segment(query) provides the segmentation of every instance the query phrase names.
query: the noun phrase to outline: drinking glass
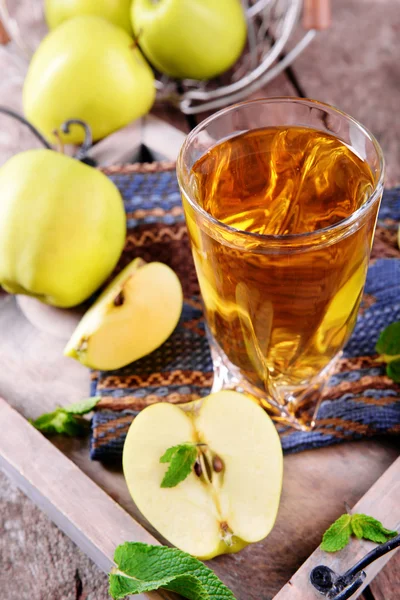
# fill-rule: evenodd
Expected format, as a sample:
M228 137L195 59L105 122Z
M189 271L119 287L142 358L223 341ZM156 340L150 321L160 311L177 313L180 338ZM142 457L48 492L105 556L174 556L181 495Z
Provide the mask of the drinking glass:
M305 431L314 426L322 392L354 327L365 281L383 185L384 163L381 150L375 138L357 121L335 108L313 100L292 98L270 98L241 103L220 111L199 124L186 138L178 158L177 171L196 270L200 286L214 368L213 392L228 388L244 391L256 397L275 419ZM274 235L245 231L217 219L204 209L195 191L192 166L216 145L238 134L268 127L301 127L330 134L343 143L368 166L372 175L372 182L362 204L344 218L330 225L303 233ZM335 175L339 178L347 175L339 170ZM262 166L257 177L263 178Z

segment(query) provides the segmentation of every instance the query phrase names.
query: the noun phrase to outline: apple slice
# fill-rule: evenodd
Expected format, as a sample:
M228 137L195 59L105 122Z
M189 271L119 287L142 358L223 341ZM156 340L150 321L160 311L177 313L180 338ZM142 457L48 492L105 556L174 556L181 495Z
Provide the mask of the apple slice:
M209 559L220 554L236 552L250 543L259 541L268 535L275 522L281 493L283 462L281 445L275 426L262 408L247 396L233 391L223 391L211 395L185 411L175 405L164 403L149 406L138 415L130 427L123 450L123 470L130 493L138 508L163 537L179 548L201 559ZM167 449L186 442L198 443L199 462L203 469L200 477L194 470L174 488L160 488L167 466L159 461Z
M181 314L183 301L181 284L175 272L165 264L156 262L146 263L140 259L135 259L112 281L81 320L64 350L64 354L77 360L89 367L102 370L118 369L152 352L164 343L175 329Z

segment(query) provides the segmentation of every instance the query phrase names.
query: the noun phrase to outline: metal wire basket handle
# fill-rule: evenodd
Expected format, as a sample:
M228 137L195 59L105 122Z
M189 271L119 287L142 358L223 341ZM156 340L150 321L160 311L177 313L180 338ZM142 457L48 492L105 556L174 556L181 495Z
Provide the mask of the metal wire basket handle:
M294 59L303 51L316 35L316 28L306 31L300 41L286 54L282 54L299 21L303 5L303 0L242 0L246 13L248 28L248 36L247 49L232 72L231 80L220 84L217 80L202 82L191 80L184 80L178 85L166 77L161 77L157 82L159 100L174 103L184 114L194 114L205 111L213 110L244 99L265 85L291 64Z

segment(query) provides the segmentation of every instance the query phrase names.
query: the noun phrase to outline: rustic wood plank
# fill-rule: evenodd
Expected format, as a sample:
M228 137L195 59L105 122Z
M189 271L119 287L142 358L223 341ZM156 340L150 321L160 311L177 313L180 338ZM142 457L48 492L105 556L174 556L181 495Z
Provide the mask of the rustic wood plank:
M158 542L140 526L72 463L4 401L0 399L0 428L4 433L0 439L0 466L52 519L62 529L103 569L107 571L112 563L112 555L116 545L128 539L156 543ZM397 527L400 521L400 507L397 502L400 485L400 459L398 459L355 507L357 511L372 512L390 527ZM299 596L297 583L300 573L307 578L312 566L323 562L338 570L343 570L367 552L371 544L354 541L348 550L341 553L341 558L328 556L317 551L314 555L291 580L291 584L276 596L276 600L303 600L309 588L302 588ZM220 574L224 580L229 580L231 574L235 577L236 585L231 584L238 598L270 598L260 595L260 589L255 596L248 583L238 591L238 580L255 566L264 591L265 589L264 571L268 566L268 560L263 564L258 560L254 566L250 556L243 562L244 552L234 557L221 557L229 560L235 558L237 564L230 562L230 567ZM367 571L371 575L378 570L377 563ZM155 594L149 598L168 598L172 596ZM215 568L220 558L210 564ZM274 544L272 552L276 553L278 546ZM249 577L257 577L256 572Z
M241 565L249 565L252 580L259 580L257 600L268 600L316 546L324 528L342 512L342 501L355 502L375 479L382 473L398 453L394 442L387 439L310 452L286 458L284 492L280 514L275 530L264 544L245 550L231 562L224 557L213 562L219 569L232 568L231 579L243 578L241 600L250 600L245 588L250 581ZM357 0L336 0L333 6L334 25L327 33L321 34L296 62L301 81L309 96L335 103L363 121L377 134L384 148L388 162L389 184L398 182L399 151L398 138L399 121L392 116L397 114L398 97L395 52L400 13L394 0L383 0L377 3ZM35 416L57 404L64 404L88 393L88 372L70 360L67 364L60 354L63 344L55 338L34 330L10 300L7 311L0 318L0 357L1 361L0 388L10 391L10 400L26 415ZM87 441L58 439L56 444L102 487L129 510L135 511L119 471L89 462ZM293 94L293 89L287 90L285 82L280 77L265 88L264 95ZM391 575L382 597L386 600L397 600L396 582ZM19 93L9 94L7 89L6 100L19 105ZM314 530L306 527L310 513L316 518ZM17 320L3 329L6 319ZM15 152L22 147L19 141L14 146ZM172 119L165 112L161 118ZM55 563L54 569L60 569L60 563ZM371 590L379 579L380 575L371 585ZM395 561L398 556L388 564L387 570Z
M364 556L377 545L365 540L359 540L352 538L349 544L343 551L332 554L324 552L318 548L292 577L280 592L275 596L274 600L303 600L313 589L309 581L309 575L314 567L321 564L326 565L338 573L343 573ZM380 520L390 529L398 529L400 525L400 505L398 501L400 494L400 457L393 464L368 491L354 507L352 512L370 514ZM370 565L366 570L367 577L362 588L366 586L392 557L395 551L382 557Z
M230 586L241 600L266 600L272 598L320 542L322 533L343 511L344 499L352 506L368 489L398 456L399 450L394 440L386 439L350 443L298 454L286 457L282 500L276 525L269 537L261 543L250 546L237 555L219 557L210 563L219 576ZM4 397L25 416L34 418L43 412L87 396L89 387L89 371L78 363L61 355L65 341L34 328L21 313L14 297L0 295L0 363L2 367L0 375L0 394ZM142 519L130 497L119 465L105 466L89 460L88 440L55 437L51 441L85 473L135 518Z
M398 600L400 593L400 553L398 552L391 560L387 566L382 570L370 584L370 588L373 598L365 598L365 600Z
M16 411L10 407L6 401L0 398L0 429L3 433L0 437L0 468L71 538L103 571L108 572L113 564L113 556L116 546L128 540L154 544L160 543L152 536L75 465L58 450L39 432L34 428ZM137 596L138 598L156 600L174 598L173 594L162 591Z

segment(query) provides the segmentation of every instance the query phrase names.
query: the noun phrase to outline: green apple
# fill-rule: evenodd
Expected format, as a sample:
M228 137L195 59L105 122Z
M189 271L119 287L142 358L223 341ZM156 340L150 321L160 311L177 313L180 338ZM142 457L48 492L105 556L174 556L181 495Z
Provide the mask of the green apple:
M281 445L275 426L262 408L249 397L234 391L223 391L209 396L188 411L168 403L161 403L149 406L136 417L128 432L123 451L123 469L129 491L138 508L163 537L179 548L204 560L221 554L236 552L250 543L259 541L268 535L274 524L278 510L282 483L283 462ZM198 463L189 475L174 488L160 488L167 466L159 461L168 448L188 442L198 445Z
M95 141L102 138L148 112L152 105L155 97L154 75L139 50L133 47L133 39L123 30L96 16L80 16L67 21L47 35L37 50L30 65L23 89L23 104L26 117L48 138L67 119L81 119L90 125ZM79 143L83 140L82 127L72 127L71 132L64 140L73 143Z
M159 71L175 78L210 79L226 71L236 62L243 50L246 41L247 31L245 16L240 0L191 0L187 2L180 0L133 0L131 11L132 23L135 35L138 36L141 48L148 59Z
M67 20L76 16L85 15L96 15L104 18L115 25L124 29L130 34L132 34L132 30L130 18L130 10L131 0L45 0L45 15L47 23L50 29L54 29Z
M65 349L64 354L76 359L86 366L96 369L105 370L118 369L152 352L164 343L175 329L181 314L183 300L182 289L179 279L172 269L165 264L156 262L146 263L140 259L135 259L114 279L84 316L72 336Z
M103 282L113 270L123 249L126 231L126 219L122 199L116 186L101 172L74 159L50 150L41 149L23 152L14 156L0 168L0 284L7 292L34 296L46 303L61 307L68 307L76 305L87 299Z

